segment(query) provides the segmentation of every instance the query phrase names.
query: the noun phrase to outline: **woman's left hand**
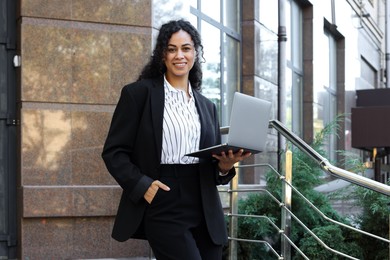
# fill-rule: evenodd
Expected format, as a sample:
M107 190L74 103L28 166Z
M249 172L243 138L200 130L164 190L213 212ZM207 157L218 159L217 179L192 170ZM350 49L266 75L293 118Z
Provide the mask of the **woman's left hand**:
M244 153L244 149L240 149L239 151L235 153L231 150L228 151L228 153L222 152L220 155L214 154L213 157L219 160L218 166L221 173L225 174L226 173L234 166L234 164L244 159L248 158L252 154L250 152Z

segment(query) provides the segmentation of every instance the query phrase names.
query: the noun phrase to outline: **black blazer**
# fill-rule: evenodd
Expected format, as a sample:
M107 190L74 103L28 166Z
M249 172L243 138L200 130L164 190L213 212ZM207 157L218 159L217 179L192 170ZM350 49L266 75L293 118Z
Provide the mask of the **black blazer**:
M154 180L159 179L159 170L162 148L162 135L164 103L164 83L162 78L143 80L125 86L121 91L121 95L115 110L107 138L103 149L102 156L108 170L122 188L123 190L111 237L119 241L125 241L130 238L144 238L142 220L147 203L143 197L148 188ZM201 159L200 164L200 180L202 199L205 218L210 235L214 243L223 244L227 242L227 234L220 199L216 185L228 183L235 175L234 167L225 177L219 176L216 159ZM214 104L194 89L194 95L201 122L201 129L200 148L219 144L221 140L217 111Z

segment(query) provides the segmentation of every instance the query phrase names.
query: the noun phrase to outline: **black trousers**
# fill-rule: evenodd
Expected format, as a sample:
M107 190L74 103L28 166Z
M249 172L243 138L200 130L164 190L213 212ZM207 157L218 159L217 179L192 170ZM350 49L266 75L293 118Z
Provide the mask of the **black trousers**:
M159 190L152 202L147 208L144 219L146 236L155 256L157 260L218 260L222 259L222 245L216 245L212 242L208 232L204 217L201 200L198 164L184 165L178 164L172 165L161 165L161 181L170 187L170 191Z

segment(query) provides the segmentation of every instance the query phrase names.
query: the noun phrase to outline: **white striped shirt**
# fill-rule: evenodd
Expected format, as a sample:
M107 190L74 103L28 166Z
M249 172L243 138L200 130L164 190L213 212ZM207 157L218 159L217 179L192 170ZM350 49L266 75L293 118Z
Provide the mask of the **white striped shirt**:
M164 82L165 100L163 122L163 136L161 162L163 164L190 164L199 162L199 158L183 156L186 154L195 151L199 149L200 135L200 122L199 115L196 108L191 86L189 86L189 92L190 98L187 97L187 93L184 91L176 89L169 84L169 83L164 76Z

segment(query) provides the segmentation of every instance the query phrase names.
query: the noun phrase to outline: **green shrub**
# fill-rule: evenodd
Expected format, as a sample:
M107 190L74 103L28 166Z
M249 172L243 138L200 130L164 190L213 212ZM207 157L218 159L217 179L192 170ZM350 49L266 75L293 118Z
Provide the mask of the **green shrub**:
M300 220L330 247L344 253L359 257L363 254L361 249L357 243L356 234L345 228L331 224L325 220L299 196L293 191L292 200L292 211ZM293 185L326 216L343 223L350 224L348 219L341 216L333 209L329 200L324 194L315 191L314 188L323 182L320 177L324 174L316 161L310 158L304 153L293 146ZM252 218L239 218L238 223L238 237L266 241L280 254L280 236L271 224L264 219ZM279 227L281 226L281 209L278 204L271 199L266 193L250 194L247 198L239 200L238 210L240 214L257 215L265 215ZM341 257L328 251L312 238L308 234L301 225L292 218L290 238L311 259L344 259ZM238 242L238 254L237 259L247 260L250 259L276 259L274 254L270 252L269 248L261 244L245 242ZM311 147L321 154L324 154L323 145L325 139L336 131L341 117L338 117L335 122L326 126L321 132L316 135ZM282 184L274 172L269 172L266 177L267 179L267 189L277 198L281 201ZM298 252L292 248L292 255L293 259L300 259Z
M358 187L355 193L362 208L362 212L357 219L358 224L362 230L388 239L389 237L389 213L390 201L389 197L370 190L365 189ZM380 241L376 239L370 239L368 236L362 235L358 242L363 252L364 259L380 260L385 259L389 259L389 244L383 241Z
M330 224L330 225L321 226L317 227L312 230L315 235L320 239L328 246L333 249L362 260L362 255L359 248L357 244L353 242L349 242L344 235L342 231L338 226ZM324 260L330 260L345 259L345 257L334 253L330 251L324 250L324 247L309 234L305 234L303 238L299 241L300 248L305 254L309 259ZM304 259L297 256L293 259Z

